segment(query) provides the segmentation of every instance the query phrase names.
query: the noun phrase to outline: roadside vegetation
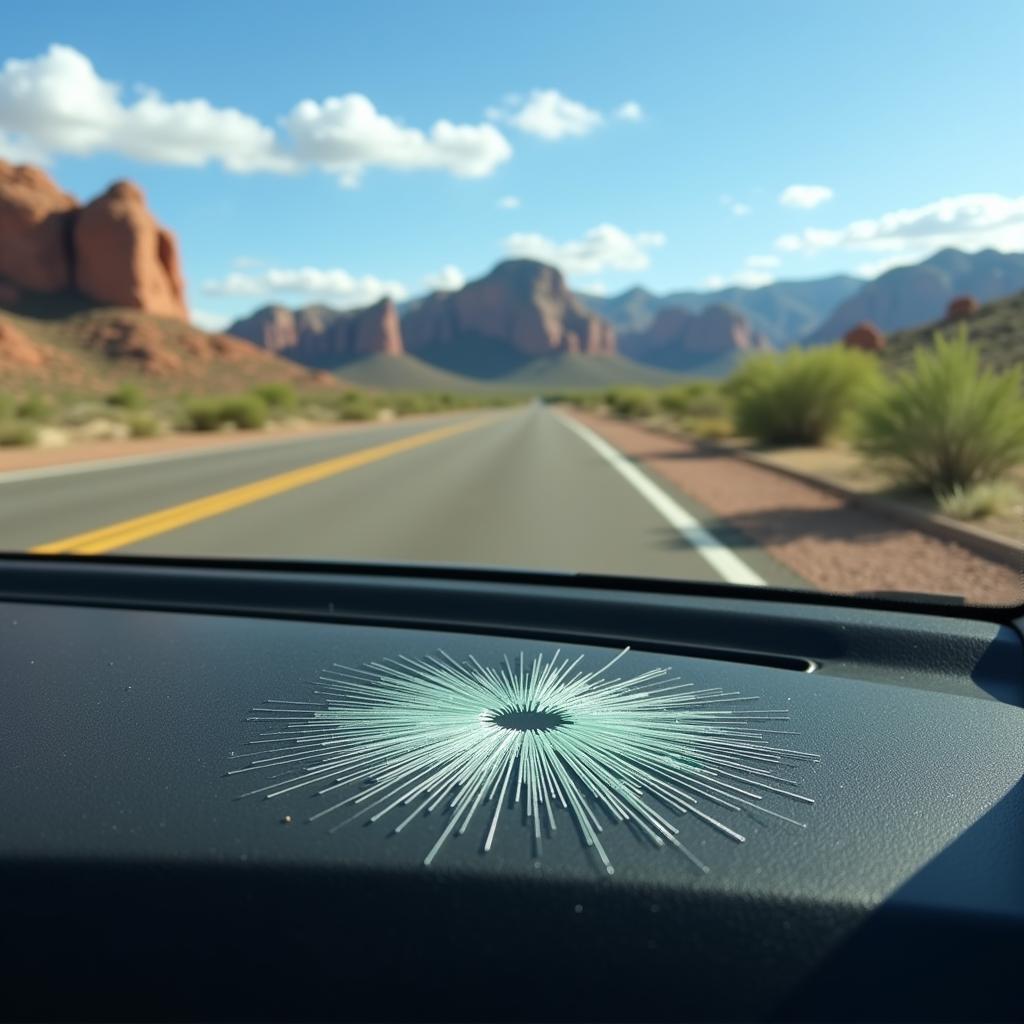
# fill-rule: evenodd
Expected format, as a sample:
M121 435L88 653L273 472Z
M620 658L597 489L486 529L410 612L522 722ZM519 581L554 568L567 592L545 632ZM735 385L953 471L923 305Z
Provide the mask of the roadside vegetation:
M241 393L209 396L150 394L133 382L123 382L105 396L58 393L0 394L0 447L60 444L73 440L98 440L153 437L176 432L257 431L276 426L386 420L404 416L516 404L526 400L522 394L491 392L478 394L430 393L390 393L356 390L303 392L286 383L261 384Z
M908 367L894 371L872 353L831 346L750 356L724 382L698 381L661 390L638 387L552 394L547 399L571 403L581 409L633 420L700 441L724 442L731 446L778 450L790 447L840 452L898 492L921 495L946 515L965 520L1018 516L1024 507L1024 368L1020 364L1001 370L985 361L963 327L950 339L937 332L928 345L917 348Z

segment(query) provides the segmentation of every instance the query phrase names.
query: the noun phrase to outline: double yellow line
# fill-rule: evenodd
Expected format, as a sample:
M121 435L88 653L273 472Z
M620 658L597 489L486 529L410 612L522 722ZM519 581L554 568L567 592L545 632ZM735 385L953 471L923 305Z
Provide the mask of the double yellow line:
M36 554L61 554L94 555L113 551L152 537L348 471L405 452L466 432L490 421L492 417L478 417L469 421L437 429L310 465L104 527L33 547L30 551Z

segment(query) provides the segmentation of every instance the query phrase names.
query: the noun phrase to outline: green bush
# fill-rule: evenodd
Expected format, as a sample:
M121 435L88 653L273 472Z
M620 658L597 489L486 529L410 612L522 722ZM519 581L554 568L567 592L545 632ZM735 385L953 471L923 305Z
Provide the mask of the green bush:
M39 423L48 420L53 412L52 404L41 395L33 394L21 401L17 407L17 416L22 419Z
M195 398L187 401L184 408L184 424L187 429L198 431L212 431L218 429L222 425L221 410L221 403L218 399L206 398Z
M934 349L917 348L912 369L901 371L879 388L862 410L857 440L859 450L889 468L901 480L928 488L939 496L997 478L1024 459L1024 399L1022 395L1022 367L1000 374L981 367L978 350L970 345L965 326L952 341L936 333Z
M728 402L719 385L708 381L695 381L690 383L665 389L657 395L661 410L676 417L690 416L707 417L722 417L728 413Z
M1003 480L979 483L966 487L955 486L950 492L938 496L939 508L943 513L956 519L969 520L978 519L994 515L1008 515L1014 512L1024 504L1024 495L1012 482Z
M376 418L379 407L377 403L367 395L360 392L345 392L338 400L336 408L339 419L349 421L371 420Z
M21 420L8 420L0 422L0 447L30 445L35 442L37 435L37 429L34 424Z
M268 416L267 404L257 395L251 394L226 398L221 401L221 419L223 423L232 423L240 429L249 430L262 428L266 423Z
M149 412L137 412L127 417L126 422L128 426L130 436L134 438L143 438L156 436L160 431L159 421Z
M288 383L276 383L272 382L254 387L251 393L262 401L272 413L281 413L293 410L297 407L298 399L295 390Z
M212 431L230 423L241 429L258 429L265 425L267 418L267 406L260 397L251 394L221 398L201 398L188 401L185 407L185 428L200 431Z
M617 415L630 418L641 418L655 415L658 411L659 407L658 397L652 390L640 387L611 388L606 394L606 401L610 409Z
M112 406L135 411L143 409L146 404L146 397L139 386L130 382L124 382L106 398L107 403Z
M765 444L819 444L836 431L879 377L877 357L870 353L831 346L806 350L795 347L781 354L760 354L747 358L726 382L725 393L732 398L736 432Z

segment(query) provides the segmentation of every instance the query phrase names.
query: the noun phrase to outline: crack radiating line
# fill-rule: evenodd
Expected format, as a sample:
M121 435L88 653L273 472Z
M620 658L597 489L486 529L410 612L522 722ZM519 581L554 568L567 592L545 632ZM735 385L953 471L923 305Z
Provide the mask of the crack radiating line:
M682 841L679 823L687 816L739 843L746 837L722 817L761 815L802 827L802 822L765 805L766 796L812 804L780 770L784 764L816 760L817 756L775 744L790 732L764 727L789 718L786 710L758 710L747 705L755 699L717 687L698 689L659 668L626 677L607 674L629 652L627 647L598 670L582 671L583 655L506 659L495 669L471 657L462 663L443 652L422 659L390 658L357 669L336 665L319 676L315 701L268 700L249 720L276 724L251 743L262 747L249 764L228 774L276 770L275 780L243 795L277 798L308 789L325 802L308 820L339 816L330 832L359 820L374 824L388 818L396 835L426 816L441 814L443 829L423 858L428 867L451 839L479 825L484 853L493 847L502 813L520 807L532 832L536 856L565 813L609 874L615 870L601 838L608 824L628 823L654 847L674 847L704 872L707 868Z

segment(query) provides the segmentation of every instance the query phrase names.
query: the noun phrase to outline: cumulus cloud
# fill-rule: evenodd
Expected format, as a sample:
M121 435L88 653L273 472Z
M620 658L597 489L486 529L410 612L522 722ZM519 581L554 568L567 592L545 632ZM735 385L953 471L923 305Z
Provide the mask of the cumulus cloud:
M357 307L373 304L387 295L396 300L404 299L408 293L400 282L383 280L371 275L357 277L340 268L326 268L303 267L295 269L270 268L258 273L233 272L221 279L209 279L203 283L202 290L205 295L258 298L296 294L309 298L325 299L338 308Z
M8 59L0 69L0 126L16 144L33 147L39 154L67 154L83 156L99 152L111 152L148 162L197 167L216 161L233 172L272 171L285 172L295 169L294 160L279 149L273 130L235 108L218 108L204 99L167 101L156 90L144 89L134 101L125 102L120 85L100 78L88 57L68 46L52 45L44 55L26 60Z
M771 254L765 254L763 255L752 255L747 258L745 262L747 267L753 269L770 269L778 267L780 263L779 257Z
M493 124L457 124L443 118L426 131L409 127L379 112L368 98L359 94L300 101L282 121L284 136L258 119L235 108L214 106L208 99L166 100L157 90L144 86L127 99L120 84L101 78L88 57L70 46L52 45L44 55L28 59L8 59L0 68L0 152L16 159L42 162L52 155L67 154L79 156L108 152L144 161L177 166L200 167L215 162L235 173L259 172L290 173L311 166L336 174L347 187L357 184L367 169L378 167L399 170L440 170L464 178L487 176L512 155L511 145Z
M746 203L736 200L732 195L724 194L719 197L720 203L727 208L734 216L741 217L748 215L752 212L751 206Z
M219 332L224 330L231 321L230 317L215 312L192 308L190 312L191 323L202 330L210 332Z
M645 115L644 111L640 104L635 101L626 101L618 106L613 113L614 117L620 120L635 122L643 120Z
M753 255L746 258L744 265L740 270L731 276L711 275L705 279L704 284L708 289L717 290L729 287L737 287L753 289L764 287L774 282L775 276L769 271L778 266L780 261L778 257L771 255Z
M601 224L587 231L581 239L559 243L539 234L519 233L508 236L504 244L506 253L512 257L530 258L555 265L569 275L597 274L604 270L643 270L650 265L649 250L665 244L665 235L659 232L643 232L630 234L615 225Z
M947 197L925 205L886 213L877 218L855 221L839 229L809 228L799 234L786 234L776 239L776 246L780 251L812 253L822 250L839 248L854 251L890 253L918 253L950 246L972 252L989 247L1011 251L1024 249L1024 196L1012 197L989 193Z
M432 290L455 291L462 288L466 280L465 276L459 268L453 265L445 265L436 273L427 275L424 279L426 286Z
M369 167L385 167L398 170L442 169L464 179L488 176L512 154L511 147L500 131L491 124L467 125L439 119L428 132L404 126L379 112L367 96L354 93L318 102L308 98L297 104L283 122L294 141L295 151L299 158L337 174L341 183L349 188L356 185Z
M786 187L779 196L780 205L804 209L812 209L833 198L834 194L833 190L827 186L819 185L804 185L797 184Z
M506 96L503 107L488 108L487 114L491 119L507 122L522 131L549 140L556 140L571 136L584 136L598 127L604 120L602 113L566 96L555 89L533 89L526 98L515 95Z
M519 197L511 195L507 195L499 199L497 204L500 209L518 209L521 205L521 201Z

